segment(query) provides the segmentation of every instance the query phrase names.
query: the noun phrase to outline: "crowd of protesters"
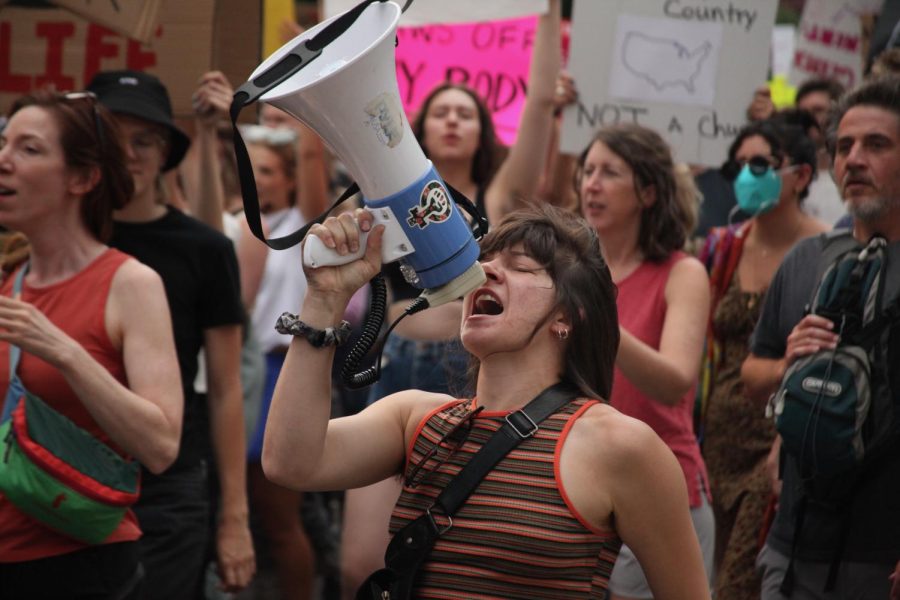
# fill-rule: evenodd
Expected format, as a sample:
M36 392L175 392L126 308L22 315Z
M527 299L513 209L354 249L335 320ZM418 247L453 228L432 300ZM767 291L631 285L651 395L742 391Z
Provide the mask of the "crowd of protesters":
M859 243L878 233L887 238L889 273L900 260L900 79L896 50L887 50L872 66L870 79L851 91L826 78L805 82L790 109L776 110L764 85L748 98L747 119L716 170L679 165L660 133L637 124L604 125L578 157L561 156L556 149L560 110L575 100L578 83L560 69L560 0L552 0L537 29L528 91L516 144L505 150L496 140L490 113L476 91L458 84L435 87L411 122L418 141L445 180L475 202L491 226L481 251L487 283L468 297L412 316L391 333L384 350L382 378L370 391L347 390L335 375L346 354L274 329L281 313L296 311L307 329L333 329L344 319L357 333L369 312L368 280L380 269L380 230L352 199L311 231L343 254L361 244L352 220L371 233L364 257L342 267L303 271L301 247L274 251L255 238L244 217L227 120L233 85L218 71L199 76L192 126L176 122L165 82L139 71L99 72L81 92L36 91L8 107L0 139L0 225L5 228L0 289L0 382L7 387L0 426L27 418L22 385L116 455L141 464L141 494L100 544L74 539L42 521L0 490L0 598L352 598L368 575L380 567L391 536L417 517L506 417L547 386L565 382L577 395L487 477L420 568L415 597L671 599L900 599L900 444L862 481L844 519L800 501L801 477L783 452L766 404L791 362L838 341L827 322L804 315L826 232L845 227ZM272 106L261 106L259 124L241 126L251 159L265 235L285 236L317 218L343 190L349 175L312 130ZM417 295L395 265L386 265L391 323ZM462 424L469 436L442 458L435 456ZM820 530L811 540L800 534L797 511ZM890 298L897 293L897 273L885 287Z

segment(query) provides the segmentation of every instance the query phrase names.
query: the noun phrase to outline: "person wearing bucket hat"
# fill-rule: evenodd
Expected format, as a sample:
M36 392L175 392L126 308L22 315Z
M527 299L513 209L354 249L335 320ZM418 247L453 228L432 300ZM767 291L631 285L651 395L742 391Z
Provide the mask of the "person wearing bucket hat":
M136 71L123 70L100 72L93 78L88 87L112 113L137 118L162 127L166 140L166 156L161 170L168 171L176 167L184 157L190 145L190 139L174 122L170 98L166 88L156 76Z
M162 278L171 309L185 402L184 424L179 455L173 467L158 477L144 473L144 494L135 509L145 535L141 540L142 561L147 569L146 599L199 598L208 548L215 545L219 572L224 589L235 591L247 585L256 568L249 528L246 491L245 440L240 372L240 351L244 310L241 302L237 260L231 241L221 233L168 205L164 188L158 184L162 173L179 165L191 142L175 124L169 95L164 85L153 75L131 71L98 72L87 88L113 113L121 130L128 167L136 184L133 201L116 212L111 244L153 268ZM209 541L210 502L205 458L213 456L220 488L215 544ZM208 387L205 397L194 390L200 348L205 352ZM198 130L207 124L198 120Z

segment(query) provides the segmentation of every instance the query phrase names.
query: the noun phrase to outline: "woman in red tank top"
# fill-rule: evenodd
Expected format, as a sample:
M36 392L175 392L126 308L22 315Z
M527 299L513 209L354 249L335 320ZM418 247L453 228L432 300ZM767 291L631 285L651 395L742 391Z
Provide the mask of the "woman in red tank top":
M181 428L181 389L168 309L161 281L153 271L102 243L111 232L112 211L129 201L133 188L117 129L107 112L88 94L37 94L15 102L0 140L0 224L17 233L8 241L3 258L4 281L0 286L0 385L9 385L9 346L19 346L23 354L16 371L26 388L117 452L134 457L155 473L163 471L176 456ZM131 512L104 542L91 547L52 530L13 507L0 490L0 594L5 598L133 598L140 592L141 572L136 545L141 530ZM20 296L13 298L13 274L27 268Z
M354 488L396 475L404 475L404 488L391 522L395 529L425 513L435 495L509 415L549 386L562 382L579 389L580 396L558 410L491 470L456 514L415 573L412 598L472 597L553 599L604 598L610 571L622 539L646 560L655 596L665 600L701 600L710 598L699 547L692 528L682 474L674 457L650 428L606 405L619 338L613 285L593 229L575 215L547 206L512 213L481 241L486 282L464 299L460 340L479 363L475 398L460 401L447 395L410 390L388 395L358 414L329 421L333 346L299 333L292 342L272 401L261 460L267 476L280 485L306 490ZM307 270L308 290L299 319L315 330L337 327L350 296L380 270L381 226L369 235L366 256L344 266ZM310 229L330 247L350 251L359 244L358 231L347 214ZM443 442L466 413L473 422L464 438L453 445ZM372 215L362 209L355 214L362 230L372 229Z
M650 425L674 453L684 473L693 522L702 546L706 570L711 576L714 541L714 526L706 470L692 426L694 391L697 382L709 305L709 289L706 271L700 262L681 251L692 228L696 193L687 173L677 172L668 144L653 130L634 124L621 124L600 129L578 162L577 183L582 213L598 234L602 251L618 289L617 303L621 336L610 403L613 407ZM626 547L622 551L609 583L613 598L653 598L642 568L647 569L647 560Z

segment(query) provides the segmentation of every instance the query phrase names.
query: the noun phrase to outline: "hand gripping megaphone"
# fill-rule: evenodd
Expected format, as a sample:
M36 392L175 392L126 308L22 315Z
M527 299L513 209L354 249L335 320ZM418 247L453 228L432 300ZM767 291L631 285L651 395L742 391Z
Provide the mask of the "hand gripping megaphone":
M431 307L458 297L479 286L485 279L478 260L479 248L468 223L461 214L444 182L419 146L403 110L396 79L394 53L396 30L402 9L391 1L367 0L350 11L326 21L296 37L265 60L237 92L231 109L234 121L241 107L257 99L283 109L316 132L344 164L362 192L365 206L372 212L376 223L386 226L382 254L383 262L401 261L401 269L409 283L426 291ZM313 268L350 262L364 254L364 243L357 254L340 256L310 235L303 252L305 264ZM250 192L255 200L255 186L249 191L242 176L242 191L246 205Z

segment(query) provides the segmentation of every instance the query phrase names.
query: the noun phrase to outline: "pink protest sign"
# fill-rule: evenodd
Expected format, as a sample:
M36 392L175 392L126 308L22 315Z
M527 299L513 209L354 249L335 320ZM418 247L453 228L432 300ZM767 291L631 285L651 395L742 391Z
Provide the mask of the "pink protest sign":
M537 16L523 18L458 25L434 25L399 28L396 52L397 78L404 107L411 119L430 90L436 85L444 81L467 84L480 94L493 114L498 135L503 143L510 144L514 141L527 88L528 71L537 21Z

